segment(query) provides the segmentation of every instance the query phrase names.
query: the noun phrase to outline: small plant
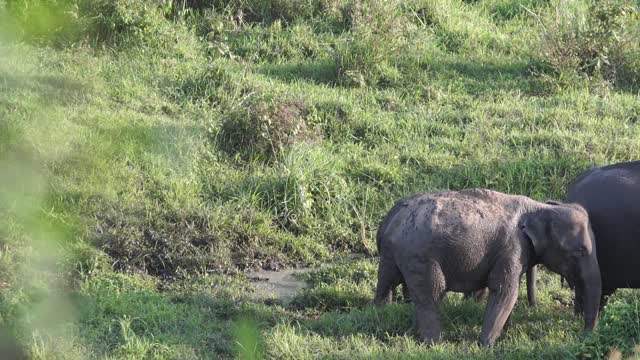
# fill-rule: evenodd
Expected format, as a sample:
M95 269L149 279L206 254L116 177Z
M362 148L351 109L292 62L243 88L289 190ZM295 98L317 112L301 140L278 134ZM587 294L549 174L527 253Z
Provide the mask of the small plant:
M219 137L224 149L230 153L241 153L260 156L269 159L276 159L294 144L302 142L313 142L318 140L320 136L318 132L306 122L304 104L301 100L283 99L278 99L263 101L255 99L247 105L241 106L227 114L223 122Z

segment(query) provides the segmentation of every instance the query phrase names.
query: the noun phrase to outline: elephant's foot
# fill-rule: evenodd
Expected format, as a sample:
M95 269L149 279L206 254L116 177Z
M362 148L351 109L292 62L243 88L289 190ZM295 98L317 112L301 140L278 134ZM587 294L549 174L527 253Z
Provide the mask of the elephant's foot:
M420 340L431 345L439 343L442 341L442 337L439 318L435 304L426 304L416 304L416 324Z
M440 329L439 323L432 323L431 326L426 327L422 328L418 327L419 336L421 341L429 345L433 345L441 343L443 341L442 336Z

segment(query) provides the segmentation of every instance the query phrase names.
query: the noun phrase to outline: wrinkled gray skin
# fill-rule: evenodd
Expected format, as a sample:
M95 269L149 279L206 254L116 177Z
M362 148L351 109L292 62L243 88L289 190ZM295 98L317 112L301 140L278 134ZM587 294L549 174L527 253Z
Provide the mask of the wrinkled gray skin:
M603 306L607 297L619 288L640 288L640 273L638 269L638 258L640 254L640 161L634 161L592 168L581 174L570 186L568 192L568 200L580 204L587 210L596 240L597 255L600 268L602 283L602 294L601 305ZM582 290L569 280L569 284L573 287L576 293L575 309L577 313L584 313L583 302L584 294Z
M440 342L441 338L438 304L447 291L468 292L488 288L489 293L480 340L483 345L494 345L516 302L521 275L539 263L580 285L584 294L585 330L591 330L596 326L600 296L600 276L593 238L586 212L578 205L550 205L534 201L526 197L505 194L488 190L472 189L458 192L423 193L398 202L388 213L378 230L377 241L380 259L374 304L385 304L391 301L393 289L404 280L415 307L417 329L421 340L430 343Z

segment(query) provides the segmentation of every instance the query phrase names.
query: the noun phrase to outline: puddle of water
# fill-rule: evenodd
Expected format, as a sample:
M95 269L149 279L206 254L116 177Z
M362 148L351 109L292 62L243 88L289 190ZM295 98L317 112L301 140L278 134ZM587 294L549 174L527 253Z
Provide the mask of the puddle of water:
M297 278L293 275L303 273L308 271L311 269L288 269L284 270L276 271L263 270L252 272L246 275L251 279L257 291L265 295L279 299L285 303L289 302L295 295L298 291L306 287L305 281Z
M300 268L298 269L287 269L275 271L265 270L261 270L247 273L247 277L251 280L258 293L264 296L277 299L285 304L289 303L298 292L307 286L306 282L297 278L295 275L304 273L318 269L306 268ZM337 257L332 261L324 265L346 263L356 261L360 259L364 259L367 257L360 254L347 254L349 255Z

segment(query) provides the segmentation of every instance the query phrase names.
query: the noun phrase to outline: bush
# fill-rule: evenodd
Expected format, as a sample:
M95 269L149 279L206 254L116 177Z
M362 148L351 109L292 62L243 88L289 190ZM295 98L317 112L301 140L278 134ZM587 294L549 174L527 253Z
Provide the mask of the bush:
M629 0L593 1L586 9L577 8L571 13L566 12L566 9L556 8L555 18L546 21L542 45L543 60L559 73L575 73L603 79L613 84L617 83L629 86L637 84L640 79L639 57L640 45L637 41L639 33L638 14L637 4Z
M219 136L219 140L225 150L231 154L241 154L247 156L256 156L273 160L281 156L288 148L297 143L317 141L320 137L319 132L306 122L304 104L301 100L283 99L255 99L249 100L249 104L239 106L225 116Z
M81 41L87 41L111 45L121 45L128 42L139 42L149 41L158 47L166 46L168 33L174 33L179 25L171 23L164 18L170 8L166 6L167 0L146 1L142 0L10 0L6 6L8 13L16 26L16 31L20 37L26 40L61 45L66 45Z
M225 62L218 60L209 64L185 79L181 79L174 97L176 101L183 101L185 98L193 102L198 102L203 101L213 106L227 110L239 98L245 96L253 90L251 85L245 81L242 69L236 68L232 68L233 71L229 70L230 67Z

